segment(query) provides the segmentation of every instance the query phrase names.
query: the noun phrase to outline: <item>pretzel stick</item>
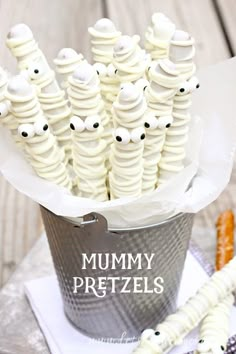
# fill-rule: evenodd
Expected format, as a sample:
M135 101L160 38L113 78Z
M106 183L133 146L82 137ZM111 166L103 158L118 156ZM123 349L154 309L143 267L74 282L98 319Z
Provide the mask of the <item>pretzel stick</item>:
M216 226L217 228L217 245L216 266L216 270L219 270L225 265L233 258L234 252L234 215L232 211L231 210L227 210L221 214L220 215L217 220Z

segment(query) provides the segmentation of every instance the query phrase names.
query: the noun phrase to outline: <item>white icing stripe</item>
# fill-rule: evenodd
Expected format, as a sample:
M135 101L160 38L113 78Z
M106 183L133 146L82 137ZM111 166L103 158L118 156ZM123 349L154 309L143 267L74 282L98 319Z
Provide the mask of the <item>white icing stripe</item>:
M141 340L138 346L133 352L135 354L162 354L166 353L176 345L181 343L185 336L201 322L209 312L210 317L210 321L206 321L204 325L203 332L207 334L207 336L212 333L209 329L215 320L218 322L222 320L226 327L219 336L219 339L225 341L228 334L228 317L229 309L233 301L230 295L236 288L236 279L235 275L236 271L236 256L232 261L227 264L222 270L215 273L210 280L205 283L194 296L187 301L186 304L179 308L176 313L169 316L164 320L164 322L156 326L155 330L149 329L145 330L141 336ZM216 354L221 353L218 351L210 351L206 354ZM218 305L218 309L214 307ZM215 313L212 309L216 310ZM218 304L222 302L219 306Z

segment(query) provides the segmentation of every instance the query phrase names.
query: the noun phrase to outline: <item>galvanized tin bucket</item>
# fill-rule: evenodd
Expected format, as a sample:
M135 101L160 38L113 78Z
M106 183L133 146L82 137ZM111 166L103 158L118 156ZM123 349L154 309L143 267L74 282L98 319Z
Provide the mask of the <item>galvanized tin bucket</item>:
M170 313L176 310L176 300L190 238L193 221L193 214L179 214L163 222L157 224L134 229L118 230L108 230L106 218L96 213L86 215L80 224L72 222L41 207L41 211L61 292L66 316L80 331L91 337L105 341L121 342L134 341L140 336L141 331L145 328L153 327L156 323L161 321ZM142 265L140 270L140 264L133 263L131 269L122 269L126 263L121 262L115 266L111 254L115 254L118 258L123 254L126 258L130 253L134 258L141 253ZM105 270L93 263L85 265L82 254L86 254L88 258L94 254L95 260L98 254L102 254L103 268L106 268L105 260L105 254L107 254L109 265ZM163 291L160 295L154 291L157 277L163 278ZM86 288L86 284L81 285L87 278L94 279L96 292L91 289ZM105 276L105 292L98 289L99 279ZM149 269L144 254L152 256L151 269ZM79 287L75 289L75 277L80 278ZM140 286L134 285L134 281L136 277ZM127 282L129 277L129 284L123 292L125 283ZM111 278L116 278L113 288Z

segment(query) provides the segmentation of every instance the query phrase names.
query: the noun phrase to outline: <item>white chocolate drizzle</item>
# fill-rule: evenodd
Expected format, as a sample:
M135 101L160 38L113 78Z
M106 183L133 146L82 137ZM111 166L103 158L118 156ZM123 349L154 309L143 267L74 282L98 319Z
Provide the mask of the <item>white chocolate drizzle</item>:
M203 285L194 296L189 299L186 304L179 308L176 313L168 316L162 323L157 325L155 329L148 329L143 332L141 336L141 340L137 348L132 352L135 354L165 354L175 346L181 343L186 335L200 323L206 316L209 312L210 309L212 309L220 303L236 289L236 279L235 275L236 271L236 258L235 258L227 264L222 270L214 273L210 280Z

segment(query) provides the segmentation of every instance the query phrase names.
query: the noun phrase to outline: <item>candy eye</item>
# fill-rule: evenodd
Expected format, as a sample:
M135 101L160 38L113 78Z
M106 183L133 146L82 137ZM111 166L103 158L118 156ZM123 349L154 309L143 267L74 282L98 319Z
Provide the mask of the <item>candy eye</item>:
M34 123L34 130L37 135L43 135L47 132L49 127L48 124L47 120L45 119L42 119L38 120L38 121Z
M222 351L226 351L225 350L224 346L222 346L220 347Z
M90 116L86 118L85 122L85 126L87 130L92 131L93 131L99 128L100 124L101 124L101 120L99 116L97 115L93 115L95 116Z
M105 65L101 63L95 63L93 66L100 78L101 77L105 77L107 74L107 69Z
M200 86L198 78L195 76L193 77L188 81L189 83L190 88L190 92L192 92L199 88Z
M77 116L73 116L72 118L71 116L70 123L70 129L77 132L81 132L84 131L85 127L85 123L84 122L81 118Z
M152 114L150 114L146 117L145 122L144 124L145 128L150 129L148 128L152 129L156 129L158 126L158 119Z
M6 103L0 103L0 118L4 118L8 115L9 111L8 107Z
M205 342L203 341L205 340L200 339L202 340L199 340L199 342L200 344Z
M155 333L156 336L159 336L160 334L159 330L158 332L157 330Z
M25 139L30 138L32 138L34 135L35 134L34 129L34 125L32 124L23 124L18 127L18 133L21 137Z
M32 64L28 69L30 79L35 80L33 79L37 79L43 75L43 70L42 66L38 63L34 64Z
M109 77L115 77L115 76L117 73L117 69L115 68L113 64L109 64L107 68L107 73Z
M179 88L177 94L180 95L185 95L189 93L190 91L190 85L188 81L186 81L182 83Z
M158 128L162 129L169 128L173 122L173 117L171 116L162 116L164 117L160 117L158 120Z
M129 143L131 138L130 135L129 131L127 129L120 127L121 128L117 128L114 135L117 142L125 145Z
M131 139L134 143L138 143L145 139L145 132L144 128L140 127L139 128L133 129L131 133Z

